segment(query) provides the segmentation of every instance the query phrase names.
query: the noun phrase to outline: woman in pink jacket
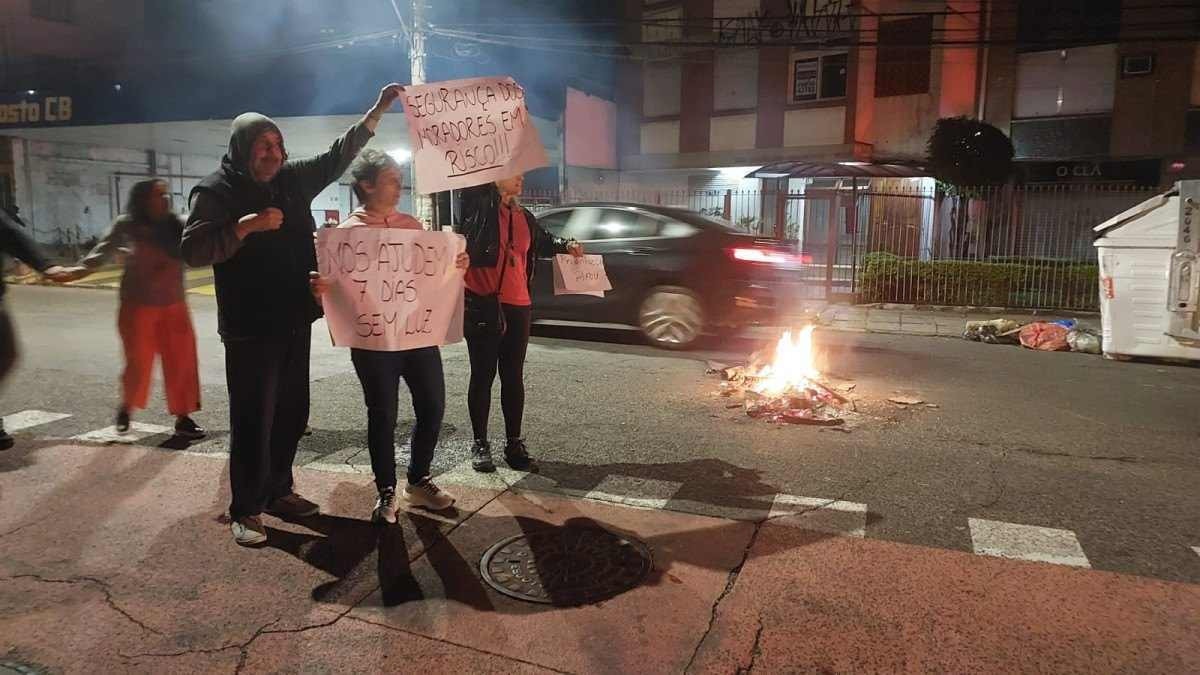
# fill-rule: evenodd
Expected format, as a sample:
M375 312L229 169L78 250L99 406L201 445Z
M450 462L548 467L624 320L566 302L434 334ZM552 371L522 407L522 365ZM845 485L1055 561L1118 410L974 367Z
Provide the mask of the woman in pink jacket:
M431 481L429 474L445 411L445 386L440 349L436 346L400 351L377 351L353 348L351 358L361 383L368 412L368 445L378 496L372 515L373 521L395 523L398 503L394 437L398 413L399 380L403 378L410 391L415 417L410 446L410 459L403 496L408 503L434 510L449 508L456 500ZM423 229L420 222L396 208L402 193L402 169L388 154L366 148L349 168L354 181L353 189L362 206L338 227L358 227ZM314 274L313 291L318 298L325 292L327 282ZM455 261L459 270L465 270L468 264L467 253L461 253Z

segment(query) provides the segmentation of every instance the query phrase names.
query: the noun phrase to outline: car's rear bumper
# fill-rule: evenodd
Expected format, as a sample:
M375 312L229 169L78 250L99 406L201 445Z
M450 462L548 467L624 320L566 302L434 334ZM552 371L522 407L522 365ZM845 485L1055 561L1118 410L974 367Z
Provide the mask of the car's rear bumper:
M715 326L741 326L757 324L770 324L789 313L801 297L799 284L789 282L769 281L739 281L730 285L728 290L715 297L710 305L711 324Z

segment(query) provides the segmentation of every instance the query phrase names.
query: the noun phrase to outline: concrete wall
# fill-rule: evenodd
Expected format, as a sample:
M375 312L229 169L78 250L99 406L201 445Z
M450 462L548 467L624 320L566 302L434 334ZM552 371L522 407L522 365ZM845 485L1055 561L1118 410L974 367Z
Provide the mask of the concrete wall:
M7 138L2 140L10 145L13 158L14 198L24 220L30 225L37 240L44 243L76 243L102 236L116 216L123 212L128 192L134 183L154 175L168 181L176 212L185 213L190 192L199 180L219 166L219 158L187 154L175 154ZM353 207L351 189L348 181L343 180L328 187L314 201L312 207L318 225L322 225L325 210L337 210L339 219L344 219ZM400 207L408 211L410 202L406 194Z

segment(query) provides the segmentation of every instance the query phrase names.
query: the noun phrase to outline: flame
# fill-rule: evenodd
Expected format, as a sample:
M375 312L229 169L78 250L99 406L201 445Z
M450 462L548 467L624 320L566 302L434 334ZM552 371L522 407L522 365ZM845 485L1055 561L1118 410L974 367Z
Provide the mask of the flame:
M810 325L802 328L794 340L790 330L784 332L777 343L772 361L761 368L754 374L758 381L754 384L753 389L758 393L770 396L778 396L790 391L801 391L813 380L819 379L820 375L814 364L814 351L812 337L814 327Z

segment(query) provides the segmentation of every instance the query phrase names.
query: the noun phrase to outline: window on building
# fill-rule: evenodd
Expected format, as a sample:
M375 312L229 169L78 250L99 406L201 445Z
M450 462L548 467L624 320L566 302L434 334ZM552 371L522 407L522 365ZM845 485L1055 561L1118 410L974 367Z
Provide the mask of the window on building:
M801 103L829 99L843 98L846 94L848 58L846 53L796 58L792 63L791 94L791 103Z
M31 15L36 18L59 22L71 23L75 21L74 0L31 0Z
M1039 51L1091 44L1116 43L1120 37L1122 5L1121 0L1019 0L1017 34L1019 51Z
M758 103L758 73L759 55L757 50L718 50L715 61L714 88L714 109L719 111L755 108Z
M678 115L680 111L682 78L682 66L678 63L646 63L643 72L643 116L648 117Z
M898 20L884 21L879 24L875 84L875 97L881 97L928 93L930 85L933 15Z
M1014 115L1019 118L1105 113L1112 111L1118 70L1117 44L1102 45L1060 50L1018 53L1014 109Z
M668 42L678 42L683 40L683 6L671 6L665 8L644 12L642 16L642 41L647 43Z

